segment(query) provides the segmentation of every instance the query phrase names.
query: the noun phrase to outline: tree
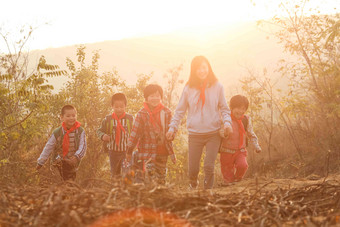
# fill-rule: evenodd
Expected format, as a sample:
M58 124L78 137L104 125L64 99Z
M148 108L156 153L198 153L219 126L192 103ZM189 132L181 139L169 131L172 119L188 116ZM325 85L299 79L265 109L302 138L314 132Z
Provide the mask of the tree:
M28 34L24 35L22 39L14 43L12 50L10 42L5 34L0 33L8 49L6 54L1 54L0 59L0 129L1 133L0 138L0 146L5 152L8 159L13 153L12 151L25 144L23 143L19 144L18 141L29 141L32 135L26 131L33 128L39 134L39 129L45 125L35 121L49 108L48 101L52 96L53 85L48 84L48 78L63 75L66 71L58 69L60 68L56 65L47 64L46 59L42 55L36 68L31 72L27 69L28 61L28 52L24 52L24 47L34 29L30 28Z
M315 151L319 154L327 154L329 150L335 152L339 160L340 149L338 145L340 141L339 124L340 126L340 101L339 89L340 85L339 60L340 54L338 50L339 40L339 34L338 30L340 22L340 13L325 15L319 14L314 8L308 8L308 0L290 2L289 1L281 2L280 5L281 12L286 16L276 17L269 21L262 21L259 23L264 29L266 25L274 26L276 30L273 35L278 38L280 44L284 46L285 50L295 57L294 61L282 60L278 72L290 81L288 90L286 96L281 99L283 105L281 109L290 120L289 124L291 131L296 139L303 143L301 149L305 152Z
M104 102L105 98L101 89L104 85L105 81L101 80L101 76L98 72L98 61L100 56L97 50L93 52L91 64L86 64L86 57L85 46L82 45L78 47L76 54L78 66L69 58L67 58L66 63L68 68L68 72L67 76L69 80L66 84L65 88L60 91L60 94L65 97L65 101L63 105L67 103L75 106L77 110L78 120L84 128L86 132L87 144L87 153L82 163L83 168L81 168L79 179L89 178L93 178L100 173L100 167L104 159L100 156L101 152L101 142L96 135L96 130L100 125L102 117L107 113L107 104ZM104 86L109 86L109 82ZM110 85L115 87L115 84Z
M20 30L21 38L12 42L8 33L4 33L1 29L0 35L7 49L0 52L0 151L0 160L1 174L2 178L7 178L18 182L30 180L26 175L31 171L32 165L26 165L36 158L36 151L42 150L41 146L44 140L47 136L51 125L49 109L51 100L55 99L55 95L52 92L53 86L48 83L48 78L55 77L65 74L65 70L60 70L57 65L48 64L44 56L41 56L36 67L30 69L28 66L29 52L25 47L34 29L31 27Z
M183 64L180 64L179 66L171 68L164 74L163 78L166 79L166 85L164 89L164 96L163 101L166 106L171 109L175 109L176 107L176 102L177 102L179 98L178 93L177 94L179 85L184 83L184 81L179 79L180 77L180 73L183 69Z

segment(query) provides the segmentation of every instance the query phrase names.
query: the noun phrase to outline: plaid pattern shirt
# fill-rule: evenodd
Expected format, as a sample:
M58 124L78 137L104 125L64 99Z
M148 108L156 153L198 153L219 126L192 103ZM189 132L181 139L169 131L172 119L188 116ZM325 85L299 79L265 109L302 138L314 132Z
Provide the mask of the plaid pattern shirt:
M127 153L131 154L136 145L138 144L138 158L142 160L147 160L151 159L155 160L157 153L157 148L159 136L154 127L151 123L149 113L143 107L137 114L134 123L128 142L128 148ZM170 156L174 155L173 149L172 142L165 139L165 133L168 131L171 118L171 111L166 107L161 111L164 111L165 129L162 130L161 136L164 136L165 146L167 151Z

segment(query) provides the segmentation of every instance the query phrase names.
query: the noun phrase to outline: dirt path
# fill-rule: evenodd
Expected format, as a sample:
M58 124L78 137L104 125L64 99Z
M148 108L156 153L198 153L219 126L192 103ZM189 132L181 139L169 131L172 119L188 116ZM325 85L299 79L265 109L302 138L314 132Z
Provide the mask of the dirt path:
M34 186L0 185L0 226L138 226L296 226L340 226L340 176L334 175L327 178L325 182L323 178L312 176L307 179L267 179L263 178L247 179L227 187L220 187L210 190L185 190L174 187L133 185L117 186L100 180L92 179L92 186L86 188L74 183L68 183L56 184L42 187Z
M279 189L277 188L288 190L295 188L301 188L310 185L321 184L325 180L330 183L340 185L340 175L332 175L326 178L326 179L316 175L312 175L306 178L284 179L275 179L259 177L260 178L245 179L239 182L231 184L230 186L224 187L218 187L213 190L216 193L221 194L225 194L245 192L251 193L257 190L266 191L271 191Z

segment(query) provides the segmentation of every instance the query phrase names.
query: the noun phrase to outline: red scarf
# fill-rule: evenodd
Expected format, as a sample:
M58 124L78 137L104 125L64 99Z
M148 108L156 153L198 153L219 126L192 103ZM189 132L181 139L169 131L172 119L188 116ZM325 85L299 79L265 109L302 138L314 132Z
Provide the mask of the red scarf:
M126 113L124 112L118 119L117 115L114 113L112 114L112 118L116 120L117 121L117 125L115 135L115 142L118 147L119 145L120 137L121 133L121 129L124 133L126 132L124 128L121 123L121 119L125 117Z
M232 120L233 120L237 121L239 130L239 138L240 136L239 148L241 148L243 144L244 140L243 142L243 137L246 133L242 120L244 117L244 115L241 115L243 116L239 119L237 119L231 112L231 116Z
M69 134L81 126L80 122L76 121L74 125L69 129L67 129L66 124L64 121L62 124L63 129L67 132L66 133L63 138L62 149L63 147L63 158L68 154L69 150L69 143L70 145L69 138Z
M152 124L155 128L156 124L156 123L162 128L161 124L160 115L160 111L164 109L164 105L161 103L160 102L158 106L157 106L151 111L147 103L145 101L144 103L144 107L147 111L149 113L151 125Z
M208 79L207 77L200 86L199 88L200 92L199 98L197 104L198 106L199 101L202 100L202 104L201 109L202 109L205 103L205 90L207 85Z

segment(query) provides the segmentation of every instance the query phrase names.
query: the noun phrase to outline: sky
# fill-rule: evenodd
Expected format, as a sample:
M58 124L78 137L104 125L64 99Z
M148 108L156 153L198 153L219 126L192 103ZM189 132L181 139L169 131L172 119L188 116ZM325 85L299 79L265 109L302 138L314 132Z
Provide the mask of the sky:
M36 28L29 42L30 49L39 49L97 42L108 40L114 40L156 34L160 34L193 27L214 26L232 24L238 22L268 18L276 13L274 9L280 2L276 0L236 0L232 1L224 0L118 0L100 0L94 1L80 0L60 0L56 1L44 0L12 0L1 3L0 14L0 32L4 34L10 34L14 40L21 37L19 31L24 25ZM314 0L314 5L329 13L339 0ZM5 47L0 42L0 51Z

